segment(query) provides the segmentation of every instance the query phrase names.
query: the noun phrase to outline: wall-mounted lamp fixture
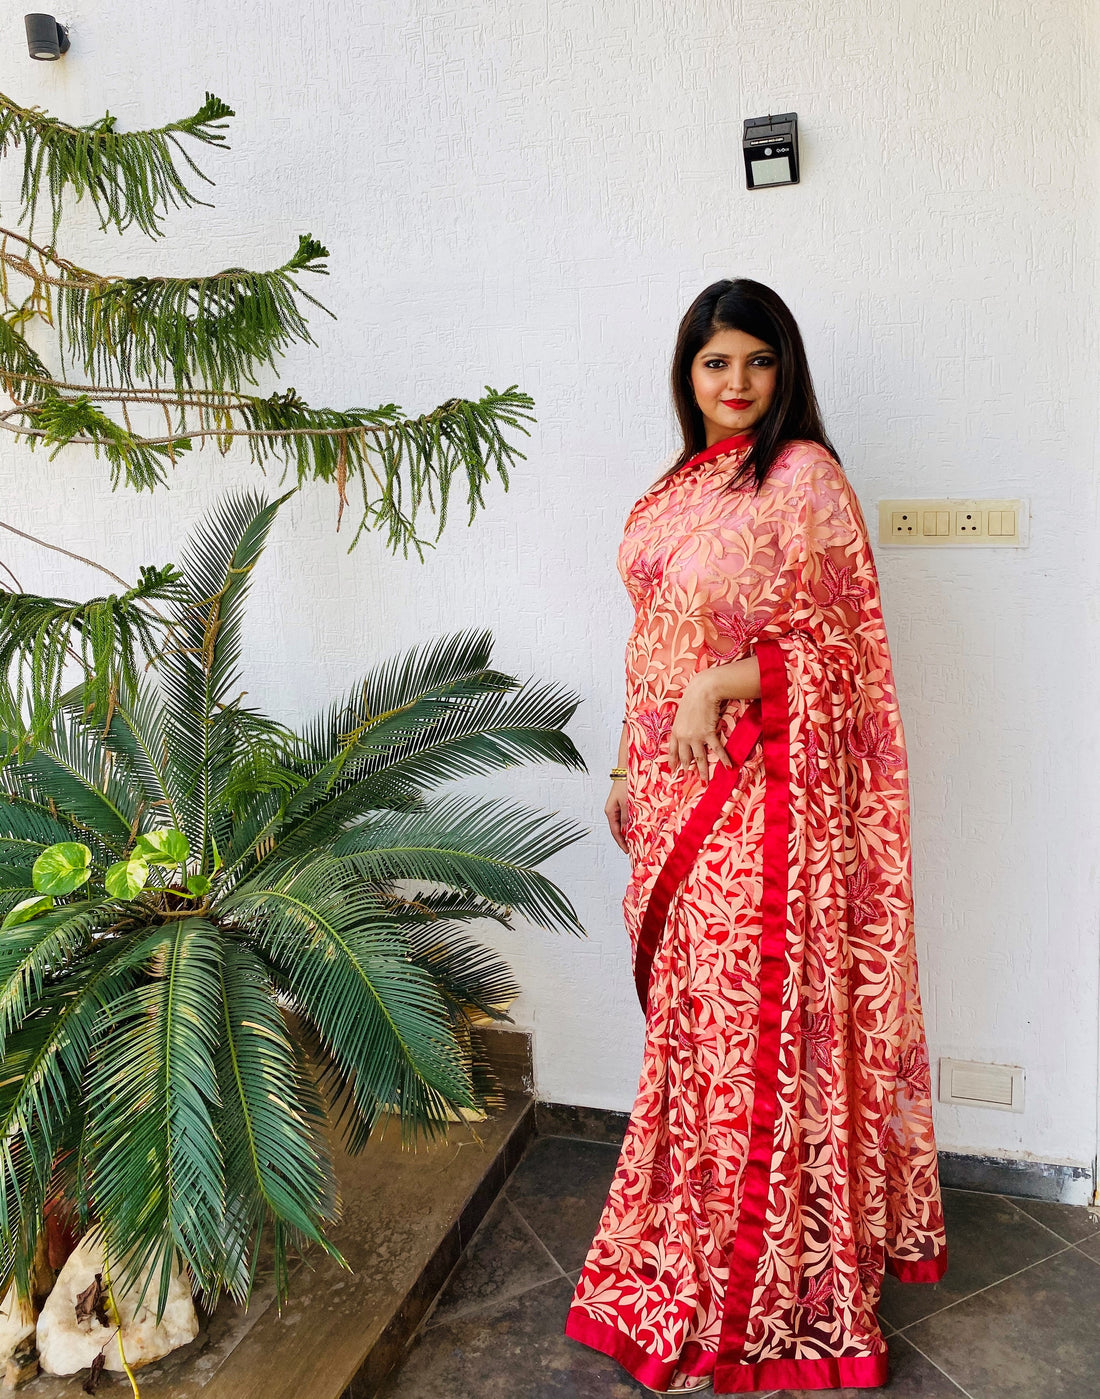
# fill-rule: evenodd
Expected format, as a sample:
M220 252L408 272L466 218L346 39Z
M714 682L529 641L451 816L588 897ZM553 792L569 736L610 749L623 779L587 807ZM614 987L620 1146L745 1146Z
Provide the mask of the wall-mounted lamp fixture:
M31 58L44 61L55 61L70 48L70 43L67 29L56 21L52 15L37 13L25 14L25 24L28 47Z
M794 112L744 120L743 147L748 189L799 183L797 116Z

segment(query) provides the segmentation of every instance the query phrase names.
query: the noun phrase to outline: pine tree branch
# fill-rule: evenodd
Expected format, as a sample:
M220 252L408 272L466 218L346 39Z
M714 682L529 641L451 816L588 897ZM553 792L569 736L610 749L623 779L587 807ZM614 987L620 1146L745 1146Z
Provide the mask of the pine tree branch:
M22 321L37 316L57 326L62 354L79 361L84 373L106 385L171 382L178 393L198 380L209 388L239 391L242 382L256 384L255 369L275 362L292 343L314 343L299 298L332 315L323 304L300 287L296 279L303 271L326 276L328 250L310 235L300 235L297 251L283 266L263 273L234 267L206 277L126 277L101 275L80 267L14 230L0 228L0 299L13 318ZM19 305L11 294L11 272L31 282L30 295Z
M204 204L187 186L175 162L181 160L202 181L213 183L196 165L179 138L184 136L207 145L225 147L224 119L234 115L233 109L209 92L196 114L156 129L133 132L116 132L115 119L108 113L87 126L71 126L34 107L26 108L0 93L0 156L10 147L23 147L22 220L32 228L40 199L48 192L52 217L51 239L55 239L67 190L79 201L87 195L96 209L102 230L114 225L120 232L135 223L149 236L160 236L160 220L167 208Z
M64 445L89 445L112 466L112 482L147 490L167 481L167 467L196 441L212 438L223 454L237 438L247 441L253 462L261 466L278 461L302 483L314 479L336 485L342 515L349 484L357 485L362 499L361 515L350 549L367 527L385 527L390 548L417 549L434 542L416 535L416 519L425 506L438 518L437 540L446 524L453 477L465 472L470 523L483 502L482 488L495 471L507 490L510 465L526 456L504 436L509 428L527 434L533 400L514 386L500 392L488 386L481 400L451 398L427 414L409 419L397 405L343 411L309 406L292 390L266 398L192 392L184 400L143 390L116 390L114 397L88 385L73 396L74 386L47 381L44 397L16 405L0 415L0 427L29 442L52 446L51 460ZM98 407L95 400L177 408L180 430L161 436L142 436L116 422ZM198 405L188 423L187 403Z
M424 508L437 515L439 537L445 527L454 477L464 473L470 523L483 502L483 486L495 473L507 489L509 467L524 456L509 438L514 428L528 435L532 399L514 387L473 400L451 398L429 413L411 419L395 404L345 411L308 405L293 389L264 398L240 392L293 343L313 343L301 302L325 308L297 284L301 272L327 273L325 248L307 234L290 260L268 273L236 268L200 278L103 277L63 258L53 245L36 242L26 233L0 229L0 383L13 405L0 413L0 428L55 455L66 445L87 445L110 464L112 482L146 490L165 483L180 453L211 439L223 454L241 438L256 465L278 464L298 482L317 480L336 486L339 530L351 489L361 496L351 548L366 528L386 528L389 547L424 552L415 521ZM137 225L155 236L159 213L170 204L197 203L172 164L177 150L195 173L202 175L179 142L182 136L222 145L222 119L233 111L211 94L193 117L150 132L116 133L110 114L87 127L74 127L0 96L0 156L10 144L24 146L23 218L32 220L40 194L49 189L56 232L65 191L92 198L104 227ZM63 371L55 375L23 333L34 322L50 325L59 337ZM153 407L165 414L164 434L136 429L130 413ZM63 370L66 357L79 364L89 384L69 383ZM19 299L12 278L24 278L30 290Z
M322 261L328 251L308 234L300 236L297 252L281 267L267 273L234 268L203 278L135 278L102 276L80 268L12 230L0 229L0 296L13 319L25 320L37 315L53 324L55 317L63 351L80 361L84 372L108 385L170 379L178 393L198 379L210 387L238 390L243 380L254 384L256 367L271 365L290 343L313 341L297 298L331 312L297 285L296 275L304 271L328 275ZM27 314L16 304L11 291L11 271L31 281Z
M18 748L39 744L64 702L62 694L66 663L74 660L82 667L84 715L97 723L108 722L120 693L137 688L139 658L149 660L157 655L160 635L171 626L153 605L157 602L174 602L184 597L181 574L171 565L142 567L139 583L121 593L82 602L0 590L0 726Z
M0 527L34 544L63 555L100 571L127 590L131 587L125 580L103 565L93 560L21 530L5 521L0 520ZM17 584L16 591L23 592L22 588Z

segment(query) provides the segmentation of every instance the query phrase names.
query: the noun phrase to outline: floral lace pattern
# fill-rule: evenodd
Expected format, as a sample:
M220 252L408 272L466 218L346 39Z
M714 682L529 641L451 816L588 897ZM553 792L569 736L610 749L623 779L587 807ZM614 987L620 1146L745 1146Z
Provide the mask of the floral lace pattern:
M775 1130L764 1238L736 1390L883 1384L886 1348L876 1317L884 1267L906 1280L935 1281L946 1268L946 1251L913 925L906 753L874 563L860 505L839 464L816 443L788 443L759 493L723 489L741 450L686 466L642 495L628 516L617 562L636 614L626 649L630 877L622 905L633 954L649 894L704 785L692 768L670 774L665 745L680 696L696 671L748 654L760 638L778 641L786 667L790 723L787 935ZM643 1067L617 1170L570 1309L567 1333L608 1353L653 1387L714 1370L753 1111L758 1016L765 775L759 746L750 755L716 825L674 896L652 965ZM718 734L725 742L749 702L729 701Z

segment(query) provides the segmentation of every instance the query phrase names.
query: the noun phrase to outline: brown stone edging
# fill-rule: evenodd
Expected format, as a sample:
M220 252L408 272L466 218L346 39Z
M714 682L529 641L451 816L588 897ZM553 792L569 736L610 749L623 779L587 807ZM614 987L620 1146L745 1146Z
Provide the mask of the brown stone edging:
M1009 1194L1055 1202L1062 1201L1072 1181L1091 1177L1091 1168L1025 1159L1006 1158L941 1150L938 1155L940 1180L942 1186L986 1193ZM583 1106L537 1101L535 1107L537 1132L541 1135L562 1135L620 1145L629 1119L629 1113Z

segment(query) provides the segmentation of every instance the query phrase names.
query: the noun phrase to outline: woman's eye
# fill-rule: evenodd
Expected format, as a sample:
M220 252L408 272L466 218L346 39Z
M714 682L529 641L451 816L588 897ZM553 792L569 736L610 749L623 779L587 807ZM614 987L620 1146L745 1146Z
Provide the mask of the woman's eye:
M758 367L772 367L776 362L773 358L766 356L756 358L751 362Z

